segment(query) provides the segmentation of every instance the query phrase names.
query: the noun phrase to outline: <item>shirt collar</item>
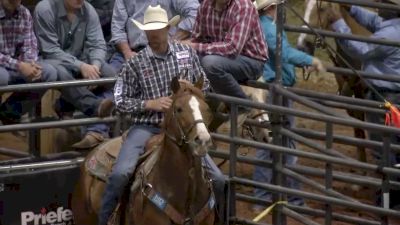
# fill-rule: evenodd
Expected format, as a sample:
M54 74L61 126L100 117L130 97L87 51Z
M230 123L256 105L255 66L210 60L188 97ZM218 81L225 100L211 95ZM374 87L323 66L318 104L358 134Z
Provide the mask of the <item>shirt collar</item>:
M57 0L58 16L59 18L67 16L67 14L64 3L64 0L59 0L58 2ZM84 14L84 12L85 2L84 4L81 9L80 9L78 14L81 16L85 15Z
M148 53L149 57L153 58L162 59L164 58L157 57L153 52L149 44L148 46L147 44L146 51L148 51ZM175 52L175 51L172 44L169 41L168 46L168 48L166 56L167 56Z

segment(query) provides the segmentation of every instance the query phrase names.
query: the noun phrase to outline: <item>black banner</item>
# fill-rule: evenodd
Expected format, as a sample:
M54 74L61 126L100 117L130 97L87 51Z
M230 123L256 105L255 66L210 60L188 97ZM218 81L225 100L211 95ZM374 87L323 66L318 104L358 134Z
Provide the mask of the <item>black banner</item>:
M72 212L70 209L71 196L75 185L79 177L79 165L75 165L60 168L42 169L39 171L28 171L6 174L0 174L0 225L73 225Z

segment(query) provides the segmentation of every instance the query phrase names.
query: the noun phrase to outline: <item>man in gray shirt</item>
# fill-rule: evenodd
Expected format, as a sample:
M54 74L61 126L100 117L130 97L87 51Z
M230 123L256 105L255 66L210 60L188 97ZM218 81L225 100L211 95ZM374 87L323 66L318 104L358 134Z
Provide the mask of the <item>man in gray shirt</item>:
M89 79L98 79L101 77L115 77L116 73L112 67L105 63L106 51L106 46L98 16L93 6L83 0L43 0L37 4L34 14L35 29L39 42L40 51L45 60L57 69L59 80L64 81L78 78ZM96 87L96 96L85 87L77 87L65 88L62 90L62 97L69 103L73 105L84 113L89 116L94 116L97 108L102 99L112 99L112 92L111 87ZM96 124L88 127L84 139L72 146L76 148L90 148L95 146L108 136L109 127L104 124Z
M167 12L168 16L179 15L183 18L176 28L170 30L170 35L173 39L180 40L188 38L192 30L199 5L198 0L134 0L136 1L128 0L115 0L114 9L111 26L111 32L112 34L111 43L115 45L117 51L110 60L110 64L118 71L120 70L124 62L146 46L148 42L145 33L132 23L131 18L139 21L143 21L144 12L150 5L152 6L161 5Z

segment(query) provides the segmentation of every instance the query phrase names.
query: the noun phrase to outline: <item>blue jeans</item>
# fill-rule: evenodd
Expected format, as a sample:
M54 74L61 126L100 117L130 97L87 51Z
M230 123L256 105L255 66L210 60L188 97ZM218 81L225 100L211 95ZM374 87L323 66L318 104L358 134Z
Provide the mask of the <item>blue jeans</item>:
M115 52L111 57L109 61L109 64L113 67L115 71L120 71L122 67L125 62L125 58L124 57L121 53L117 52Z
M154 126L140 125L135 125L130 128L123 144L122 144L120 153L110 175L103 197L99 217L99 225L106 225L108 220L119 201L124 189L128 183L134 172L140 155L143 154L146 142L153 136L160 133L160 128ZM213 186L215 191L217 204L225 201L224 195L225 181L223 174L219 170L210 157L207 154L204 165L213 182ZM224 209L219 208L223 212Z
M260 166L256 166L253 175L254 180L259 182L272 183L272 169ZM254 191L254 196L261 199L272 202L272 193L268 192L267 190L255 188ZM256 149L256 158L260 160L268 160L272 161L272 154L269 150L261 149ZM301 187L300 183L293 178L287 177L286 180L286 186L293 189L299 190ZM284 161L285 165L295 165L298 159L296 156L290 155L284 155ZM298 205L304 205L304 199L292 196L288 196L288 200L291 204ZM285 140L284 146L292 149L296 149L295 143L292 139L286 138ZM294 125L294 116L287 116L286 117L288 124L286 125L290 127ZM289 100L285 100L287 101L283 103L291 109L293 102ZM272 100L272 96L268 96L268 101L271 102Z
M247 98L247 97L241 88L239 83L243 83L249 80L257 80L262 74L264 62L241 55L233 59L222 56L216 55L206 55L201 57L201 63L213 89L216 93L240 98Z
M81 111L88 116L97 116L97 110L99 105L103 99L108 98L113 99L112 85L108 85L103 87L98 91L95 94L83 86L78 87L74 87L64 88L60 90L63 98L61 106L70 109L77 109ZM46 60L46 62L50 63L57 69L59 81L66 81L75 80L76 78L80 78L80 73L69 68L63 65L61 61L57 60ZM94 124L86 127L83 131L89 131L96 132L101 134L105 137L109 137L109 125L105 124ZM100 70L101 74L103 78L115 77L116 73L114 69L108 64L103 64Z
M1 117L5 117L12 120L19 120L22 115L26 113L40 101L42 96L47 90L37 90L39 91L23 92L14 92L0 107ZM14 84L20 84L30 82L25 79L24 75L21 74L16 71L10 70L0 66L0 86L4 86ZM56 69L52 66L48 64L39 62L38 64L42 67L42 74L40 79L34 82L51 82L57 80L57 73Z

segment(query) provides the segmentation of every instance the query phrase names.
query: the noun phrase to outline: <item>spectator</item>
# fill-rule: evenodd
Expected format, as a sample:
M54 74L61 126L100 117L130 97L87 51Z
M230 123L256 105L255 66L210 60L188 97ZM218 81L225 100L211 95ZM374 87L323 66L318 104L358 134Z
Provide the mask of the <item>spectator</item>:
M107 43L110 40L111 36L111 21L113 13L114 4L115 0L87 0L95 9L99 17L104 37Z
M230 96L242 98L247 98L245 94L240 87L239 83L249 80L257 80L262 73L263 66L267 59L267 50L258 18L256 10L250 1L246 0L204 0L201 5L199 10L194 29L192 42L183 42L189 44L198 52L201 57L201 62L209 80L211 85L215 92ZM239 128L247 116L248 110L239 107L238 126Z
M0 86L4 86L10 84L18 84L28 82L48 82L57 80L57 72L54 67L42 62L38 62L38 52L37 41L33 29L33 23L31 15L28 9L21 5L21 0L0 0ZM25 92L17 92L12 94L0 107L0 120L5 124L18 123L22 115L31 109L41 98L45 91ZM0 103L1 101L1 92L0 94Z
M107 183L99 216L99 225L106 225L109 218L117 204L123 190L128 183L135 169L139 156L143 154L146 141L151 137L161 131L159 126L163 119L164 112L172 105L170 84L171 80L183 70L188 70L187 80L194 82L204 75L197 55L189 46L176 43L168 42L168 32L171 26L176 25L179 20L179 15L168 21L167 12L159 5L154 7L150 5L144 13L144 25L137 21L133 20L140 29L145 31L149 45L132 58L127 61L117 79L115 87L115 97L116 107L119 111L132 114L133 123L121 147L121 151ZM218 207L224 206L224 178L208 154L205 158L205 166L213 182ZM208 88L208 80L206 79L204 90Z
M278 0L258 0L254 3L258 11L262 28L264 33L265 41L268 47L269 57L269 61L264 66L263 76L265 81L270 83L274 81L276 72L275 63L276 43L277 39L276 34L276 26L275 21L276 17ZM295 66L310 66L314 67L319 71L324 70L324 67L319 59L306 54L290 46L285 31L283 34L282 47L283 51L281 56L282 68L282 78L284 86L293 86L296 81ZM272 179L272 170L260 166L256 166L253 176L254 180L261 182L271 183ZM272 193L269 192L263 189L255 189L254 191L255 197L272 202ZM272 160L272 156L269 150L262 149L256 149L256 158L264 160ZM287 186L293 189L300 189L300 183L294 179L288 178L287 181ZM294 165L297 161L297 157L292 155L285 155L285 165ZM304 203L303 199L290 196L288 200L292 204L299 205L303 205ZM286 147L295 149L296 147L294 141L286 138L284 145ZM294 125L294 120L293 116L288 116L286 119L289 127ZM286 99L284 104L289 107L292 107L292 101ZM258 205L255 210L259 210L261 209Z
M111 29L112 29L112 37L111 41L115 46L117 51L110 60L110 63L118 72L121 68L123 63L136 54L142 49L146 47L148 42L145 33L130 21L133 19L141 21L143 20L144 11L147 7L156 3L161 4L168 14L168 16L175 15L180 15L184 19L178 24L177 28L173 28L170 30L170 34L173 39L181 40L189 37L192 29L199 4L197 0L148 0L138 0L134 1L128 0L116 0L114 10Z
M400 74L400 48L393 46L389 46L355 41L344 39L338 39L339 44L347 51L355 58L362 61L362 67L365 72L377 74ZM356 6L348 6L349 13L356 21L373 33L370 38L381 39L385 39L395 41L400 41L400 17L398 11L385 9L378 9L378 14ZM400 83L389 81L368 79L368 82L388 101L394 104L400 104ZM342 17L339 11L332 9L329 13L329 19L332 24L333 30L339 33L347 34L351 34L351 30ZM371 112L366 112L366 121L382 125L385 124L385 118L382 114ZM371 140L382 141L382 133L370 130L368 130L368 135ZM394 166L395 164L400 163L400 154L391 153L390 156L390 165ZM366 99L377 101L384 100L370 90L368 90ZM391 4L400 5L400 0L383 0L380 2ZM374 150L374 155L378 161L381 159L381 148ZM392 144L400 144L398 136L392 134Z
M58 72L59 80L63 81L72 80L77 78L92 79L98 79L101 77L114 77L116 74L113 68L105 63L106 47L98 16L92 6L83 0L43 0L37 4L35 11L35 27L39 42L41 52L45 60L56 68ZM62 89L62 96L66 101L85 113L86 115L95 116L102 99L108 99L108 104L112 96L111 87L97 87L95 91L98 97L84 87L72 87ZM108 137L109 127L105 124L90 125L86 130L84 138L79 142L72 146L79 149L92 148Z

